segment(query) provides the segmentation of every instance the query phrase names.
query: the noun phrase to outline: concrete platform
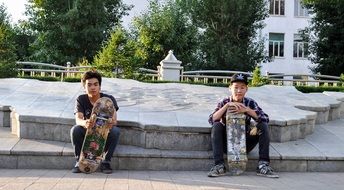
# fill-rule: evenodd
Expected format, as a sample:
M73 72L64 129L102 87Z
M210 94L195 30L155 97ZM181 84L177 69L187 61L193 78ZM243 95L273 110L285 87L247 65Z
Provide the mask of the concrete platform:
M112 163L113 167L117 169L144 170L207 170L212 166L210 136L210 126L207 121L209 115L220 100L229 94L228 89L224 88L172 83L164 84L148 84L131 80L111 79L105 78L102 85L103 92L111 94L117 99L120 109L118 113L119 125L122 133L119 146L116 150ZM68 169L72 167L73 161L73 151L70 143L69 130L74 125L73 112L74 102L77 96L84 92L80 83L45 82L25 79L0 79L0 168L35 168ZM270 151L273 167L278 171L297 171L301 172L312 171L344 171L343 139L344 93L335 93L331 92L308 94L300 93L292 87L280 87L268 85L257 88L249 88L248 96L253 97L270 116L271 139L276 143L271 143ZM249 156L248 170L254 171L258 157L257 148Z
M145 143L150 139L149 135L155 138L168 139L168 143L177 136L186 137L180 139L195 139L184 134L191 134L192 137L201 136L203 146L198 149L209 149L209 142L210 126L207 121L209 115L220 100L229 95L228 88L212 87L196 85L169 83L159 84L142 83L132 80L112 79L104 78L102 86L103 92L111 94L117 99L120 109L118 113L119 126L124 129L124 133L140 137L134 145ZM0 79L0 126L7 126L12 125L12 132L20 138L50 140L69 142L69 130L74 123L73 114L74 102L77 96L83 93L83 89L80 83L47 82L25 79ZM271 140L275 142L283 142L305 138L308 135L313 133L315 124L325 123L330 119L336 119L344 115L344 93L328 94L323 95L321 99L301 93L292 87L280 87L268 85L257 88L249 88L248 96L253 97L270 116ZM329 96L329 101L324 101L324 96ZM133 137L130 141L135 141Z

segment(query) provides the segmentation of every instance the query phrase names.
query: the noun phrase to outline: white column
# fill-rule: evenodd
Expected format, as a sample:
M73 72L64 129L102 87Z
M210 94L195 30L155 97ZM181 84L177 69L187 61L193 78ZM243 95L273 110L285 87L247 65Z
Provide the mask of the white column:
M176 59L176 58L174 55L172 50L170 50L168 55L165 58L165 59L160 62L160 66L158 66L159 76L159 80L174 81L180 81L180 75L181 71L183 68L184 67L180 66L182 62Z

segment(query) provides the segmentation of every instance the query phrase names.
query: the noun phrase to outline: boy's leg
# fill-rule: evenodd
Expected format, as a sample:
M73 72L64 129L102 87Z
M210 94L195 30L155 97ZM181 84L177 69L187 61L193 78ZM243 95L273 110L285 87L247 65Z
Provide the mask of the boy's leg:
M257 124L259 140L259 161L263 161L270 162L269 151L270 139L270 135L269 131L268 124L263 122L261 122Z
M257 170L257 175L274 178L278 178L279 177L273 170L270 166L269 148L270 142L270 135L268 125L267 123L262 122L257 124L258 131L259 145L259 160Z
M81 151L81 150L83 143L86 131L86 129L81 126L77 125L76 125L72 127L70 131L71 139L72 144L74 148L74 153L76 160L76 162L74 167L72 170L73 173L80 173L79 167L78 163Z
M110 162L113 155L115 149L119 141L120 133L120 129L121 128L114 126L113 127L109 132L106 143L104 150L105 153L106 151L106 155L104 160L107 162Z
M224 164L224 161L223 154L225 150L226 142L226 126L224 125L220 122L215 122L212 127L211 136L212 145L213 153L215 164L216 165L220 164Z
M211 169L208 174L208 177L215 177L220 176L225 174L226 170L225 168L223 154L226 149L226 141L225 143L226 135L226 126L219 122L215 122L212 127L211 136L211 138L213 153L215 164Z
M249 131L247 131L246 140L246 147L247 153L248 153L253 150L255 146L259 143L259 161L263 161L270 162L269 155L269 150L270 138L269 129L267 123L264 123L262 122L257 124L258 131L257 135L253 135L253 136L249 134Z
M120 131L120 130L118 127L114 126L113 127L109 132L104 150L104 152L106 152L105 158L102 162L100 168L100 170L104 173L108 174L112 173L112 169L110 163L111 163L111 159L113 155L115 149L119 141Z
M79 125L76 125L72 127L70 131L71 139L72 144L74 148L74 154L77 160L79 160L79 158L81 151L82 146L84 139L86 131L86 129Z

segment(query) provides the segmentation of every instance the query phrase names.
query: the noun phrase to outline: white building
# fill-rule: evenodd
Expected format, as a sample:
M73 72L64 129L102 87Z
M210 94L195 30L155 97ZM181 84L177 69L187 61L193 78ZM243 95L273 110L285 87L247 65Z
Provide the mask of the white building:
M307 11L301 6L300 1L302 0L268 0L269 12L269 17L265 19L266 27L261 31L261 35L266 39L265 46L266 51L273 60L270 62L261 64L261 71L265 76L266 72L280 74L311 74L310 68L311 62L308 58L308 44L303 42L298 32L310 24L310 18Z

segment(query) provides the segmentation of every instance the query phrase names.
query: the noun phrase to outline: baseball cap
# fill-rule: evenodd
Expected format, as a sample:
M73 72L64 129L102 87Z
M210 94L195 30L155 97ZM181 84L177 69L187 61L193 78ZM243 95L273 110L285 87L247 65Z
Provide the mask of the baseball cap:
M246 84L247 86L248 84L248 78L246 74L241 73L238 73L234 74L231 78L230 83L232 84L234 82L242 82Z

